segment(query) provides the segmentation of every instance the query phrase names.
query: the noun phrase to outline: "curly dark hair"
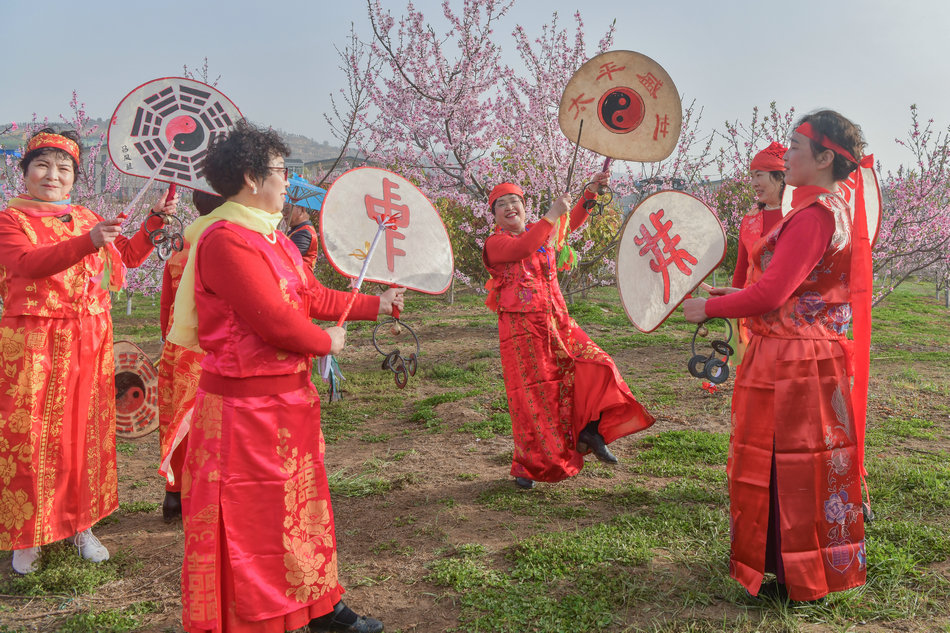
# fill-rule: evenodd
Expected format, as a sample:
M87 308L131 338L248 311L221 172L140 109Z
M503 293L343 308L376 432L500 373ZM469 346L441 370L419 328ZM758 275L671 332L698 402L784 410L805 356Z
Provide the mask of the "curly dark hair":
M796 124L795 128L806 122L810 123L814 131L818 132L851 153L853 157L860 161L863 157L864 149L867 145L860 127L836 111L828 110L821 110L803 116ZM835 152L832 170L834 181L840 181L845 179L859 166ZM819 154L828 150L813 140L809 139L813 155L817 158Z
M244 176L248 175L254 181L263 181L269 174L270 161L277 156L287 157L291 152L275 130L256 127L245 119L240 119L229 133L216 135L211 141L204 162L204 175L215 191L225 198L229 198L239 193L244 184Z
M67 159L72 162L74 171L74 176L78 176L80 172L80 167L75 158L63 150L56 148L51 148L47 147L32 150L26 153L18 163L25 177L29 165L32 161L40 156L49 154L58 159ZM46 127L37 131L31 136L29 140L40 134L57 134L76 142L79 148L81 158L83 149L81 138L77 132L72 130L67 130L59 132L50 127Z

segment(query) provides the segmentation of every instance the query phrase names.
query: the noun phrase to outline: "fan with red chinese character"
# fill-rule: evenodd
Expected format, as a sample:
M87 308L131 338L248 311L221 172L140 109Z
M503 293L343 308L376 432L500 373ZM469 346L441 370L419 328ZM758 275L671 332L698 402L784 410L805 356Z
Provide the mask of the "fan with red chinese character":
M364 280L403 287L429 294L440 294L449 289L454 271L454 257L448 233L436 209L421 191L405 178L387 170L370 167L361 167L346 172L335 181L326 193L321 211L320 234L324 251L330 264L341 274L354 280L353 291L357 291ZM411 328L405 327L415 340L415 352L404 358L398 350L387 353L381 349L379 341L382 325L393 324L392 333L397 336L403 330L398 313L394 311L393 320L379 323L374 331L374 345L386 358L383 367L394 371L397 385L404 388L409 375L414 374L419 347L418 340Z
M616 264L618 289L625 312L635 327L644 332L654 331L675 309L722 261L726 253L726 236L721 224L713 211L699 199L680 191L661 191L644 199L626 218L618 245Z

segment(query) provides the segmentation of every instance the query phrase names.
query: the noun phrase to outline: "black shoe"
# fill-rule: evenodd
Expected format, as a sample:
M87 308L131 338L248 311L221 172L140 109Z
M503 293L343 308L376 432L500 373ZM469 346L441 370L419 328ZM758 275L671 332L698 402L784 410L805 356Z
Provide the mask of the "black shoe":
M339 632L338 631L354 633L381 633L384 629L382 622L373 618L363 616L359 616L341 601L334 605L334 611L310 621L309 628L312 633Z
M181 492L166 491L162 507L163 520L167 523L182 519Z
M523 489L531 489L535 486L535 482L530 479L522 477L515 477L514 481L517 486Z
M610 464L617 464L618 460L612 453L607 446L602 436L596 431L586 428L579 433L576 449L580 454L586 454L591 451L599 461Z
M770 599L779 602L787 602L789 599L786 585L775 580L770 580L761 584L758 594L755 598L762 599Z

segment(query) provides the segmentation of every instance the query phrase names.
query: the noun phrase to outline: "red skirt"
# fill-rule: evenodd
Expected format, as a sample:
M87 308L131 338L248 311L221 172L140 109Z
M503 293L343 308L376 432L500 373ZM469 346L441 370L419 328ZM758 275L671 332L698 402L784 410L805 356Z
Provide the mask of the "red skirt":
M515 446L511 475L539 481L557 482L577 474L583 466L583 456L575 450L578 435L589 422L600 419L599 431L607 443L649 427L655 420L635 399L609 356L595 344L567 313L525 312L500 312L499 317L499 333L502 365Z
M115 422L115 390L111 316L107 313L70 319L14 315L0 320L0 460L0 549L9 550L40 546L63 539L89 528L118 507Z
M774 455L777 510L781 561L790 598L797 601L813 600L832 592L863 585L866 578L866 557L856 438L852 412L846 355L839 341L814 339L779 339L753 335L738 372L733 397L733 425L728 463L731 527L730 574L753 594L758 594L764 571L770 503L770 476Z
M319 397L311 384L304 388L271 396L235 397L210 394L199 388L183 473L182 496L185 549L182 576L183 625L188 633L275 633L302 627L312 619L330 612L345 592L338 582L335 531L324 459L324 441L319 425Z

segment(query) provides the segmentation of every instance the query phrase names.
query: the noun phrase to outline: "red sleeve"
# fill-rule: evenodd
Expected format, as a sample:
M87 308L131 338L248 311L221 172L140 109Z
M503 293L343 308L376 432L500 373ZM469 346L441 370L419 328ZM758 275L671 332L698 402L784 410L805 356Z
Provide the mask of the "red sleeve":
M149 256L153 250L153 246L145 229L153 231L161 227L164 223L160 217L150 213L147 221L143 222L139 230L130 239L120 235L116 238L115 245L125 265L132 268L140 266Z
M296 310L284 301L279 288L263 256L234 232L222 229L213 231L202 240L197 255L201 281L204 287L231 305L237 313L265 342L280 349L311 355L326 355L330 352L331 339L324 330L310 321L309 317ZM234 283L235 279L240 279L242 283Z
M160 326L163 339L167 338L168 330L168 325L172 307L175 298L172 286L172 276L169 267L168 262L166 262L163 272L160 306Z
M78 236L57 244L40 246L31 243L22 229L10 213L0 213L0 264L20 276L32 279L41 279L61 272L81 261L85 256L97 252L88 233Z
M706 302L705 309L708 317L741 317L756 316L778 309L803 282L821 259L829 244L835 228L834 219L830 212L820 206L812 206L800 212L784 227L776 245L775 253L767 269L758 281L742 291L719 297L713 297Z
M548 240L554 226L549 220L543 219L529 227L527 231L517 236L513 236L505 232L496 233L487 239L485 245L485 260L488 265L494 265L522 260L538 249Z
M310 311L311 318L321 320L336 321L341 316L352 293L330 289L324 286L311 274L309 278L310 283L309 288L313 295ZM379 310L380 297L357 293L353 306L347 317L347 321L360 320L376 320Z
M571 211L570 232L572 233L582 226L589 216L589 210L584 207L585 202L597 198L596 194L590 193L585 187L583 195Z

